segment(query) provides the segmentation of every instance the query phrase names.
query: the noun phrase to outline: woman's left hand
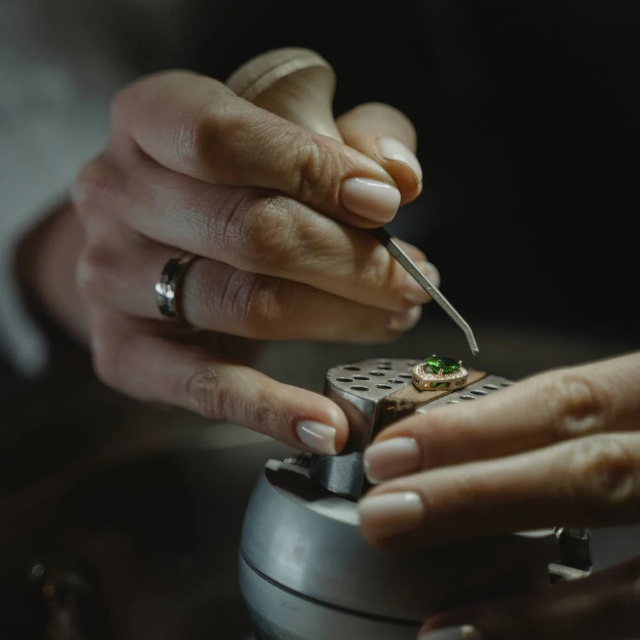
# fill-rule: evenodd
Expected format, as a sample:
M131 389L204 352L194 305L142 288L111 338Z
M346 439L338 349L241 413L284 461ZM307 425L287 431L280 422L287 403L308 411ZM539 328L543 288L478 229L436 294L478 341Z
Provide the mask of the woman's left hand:
M640 352L612 359L538 374L470 404L434 408L401 421L383 431L364 455L368 479L379 484L364 497L359 506L362 534L376 546L429 546L461 536L472 537L563 525L573 527L622 525L640 522ZM438 615L427 622L420 637L430 640L478 639L487 640L607 640L640 637L640 557L576 582L564 583L542 593L525 595Z

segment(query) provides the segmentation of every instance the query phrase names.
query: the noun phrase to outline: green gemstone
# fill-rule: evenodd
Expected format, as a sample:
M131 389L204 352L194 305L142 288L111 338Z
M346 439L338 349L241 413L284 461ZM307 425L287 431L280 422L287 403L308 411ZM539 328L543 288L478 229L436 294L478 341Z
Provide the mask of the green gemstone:
M449 374L457 372L461 369L461 362L449 358L433 355L426 359L424 364L428 366L434 374Z

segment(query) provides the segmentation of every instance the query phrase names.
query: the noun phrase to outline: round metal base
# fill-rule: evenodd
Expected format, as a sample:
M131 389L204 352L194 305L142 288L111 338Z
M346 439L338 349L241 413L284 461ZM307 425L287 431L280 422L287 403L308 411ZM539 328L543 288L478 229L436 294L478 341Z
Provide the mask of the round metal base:
M275 584L254 570L242 557L240 563L240 586L251 618L254 625L254 631L258 640L344 640L415 640L420 627L419 623L413 624L373 617L368 617L353 611L326 606L320 602L302 597Z
M240 548L240 587L260 640L358 640L362 638L382 640L414 640L422 620L440 611L549 584L549 565L558 557L558 544L553 530L530 534L516 534L450 544L430 551L385 552L368 545L360 534L356 503L332 494L309 479L309 469L269 460L258 482L246 513Z

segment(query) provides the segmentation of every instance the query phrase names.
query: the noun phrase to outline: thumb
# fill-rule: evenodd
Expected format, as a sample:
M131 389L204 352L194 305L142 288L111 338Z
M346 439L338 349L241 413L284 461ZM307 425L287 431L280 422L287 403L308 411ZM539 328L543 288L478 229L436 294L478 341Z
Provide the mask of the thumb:
M337 121L338 127L346 143L379 163L393 178L401 193L403 204L413 200L420 194L422 187L422 170L415 155L416 145L416 135L414 127L408 118L398 110L388 105L379 103L367 103L359 106L341 116Z

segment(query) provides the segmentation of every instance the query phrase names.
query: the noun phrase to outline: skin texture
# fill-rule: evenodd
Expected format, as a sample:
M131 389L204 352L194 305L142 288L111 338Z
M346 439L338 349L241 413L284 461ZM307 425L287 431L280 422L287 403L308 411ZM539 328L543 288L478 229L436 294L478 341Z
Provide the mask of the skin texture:
M415 325L428 298L366 230L390 221L398 208L364 207L371 217L351 211L342 184L353 178L374 182L390 204L412 201L422 188L416 170L395 157L387 160L379 154L376 141L388 137L415 151L415 129L400 112L384 105L363 105L337 123L347 144L308 132L235 96L223 83L189 72L171 71L142 78L113 98L111 135L103 152L81 170L71 194L71 203L28 238L22 251L34 256L24 280L50 314L91 349L95 371L104 383L141 400L186 408L210 418L227 420L258 430L301 449L310 449L300 437L299 423L330 426L336 452L344 446L349 430L343 411L323 396L276 382L250 367L262 341L288 339L381 343L390 342ZM186 272L180 291L181 313L197 332L162 321L155 303L154 286L165 263L184 250L200 256ZM419 249L404 245L414 260L427 260Z
M371 447L400 438L400 451L405 451L408 468L400 471L397 453L394 462L396 472L369 492L360 505L362 534L375 545L387 548L432 545L461 536L470 537L550 527L559 524L580 527L634 524L640 522L640 396L637 390L640 379L640 352L611 359L542 373L468 404L447 406L402 420L381 433ZM635 559L606 571L540 593L445 613L426 622L424 634L451 629L451 638L464 637L459 627L472 626L486 639L605 640L640 637L640 558ZM413 497L411 517L396 517L394 533L388 535L388 524L367 505L367 500L394 495ZM417 449L406 446L409 441L417 443Z

